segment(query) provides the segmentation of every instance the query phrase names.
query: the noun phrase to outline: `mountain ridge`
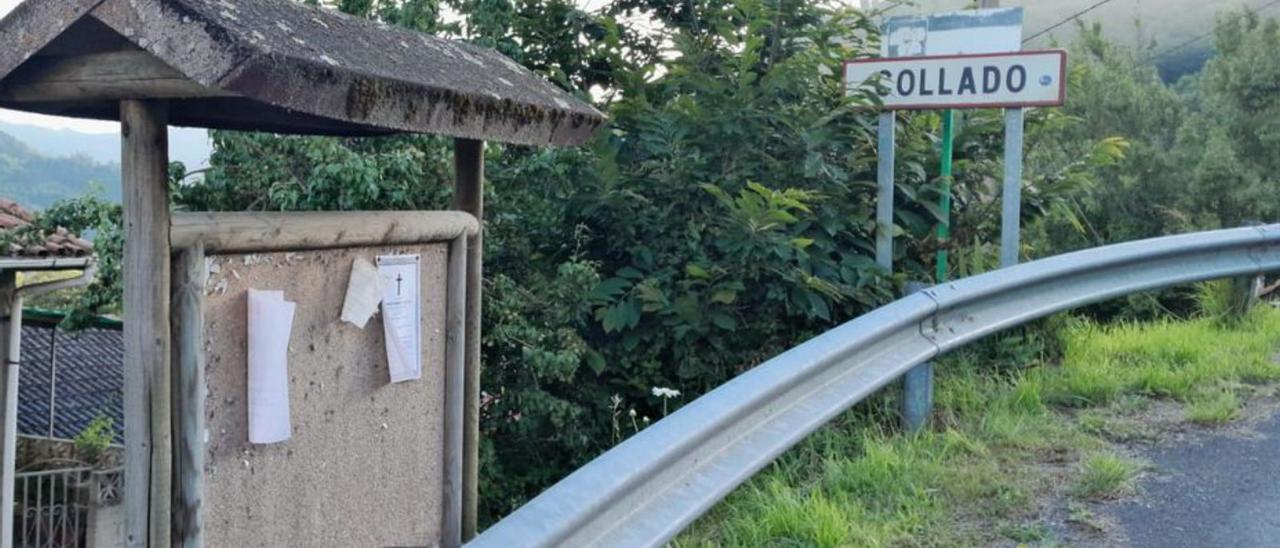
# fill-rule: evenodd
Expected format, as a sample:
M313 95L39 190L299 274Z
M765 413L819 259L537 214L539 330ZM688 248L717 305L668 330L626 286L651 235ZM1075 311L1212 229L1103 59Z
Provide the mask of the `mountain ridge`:
M24 141L0 130L0 197L8 198L29 209L43 209L62 199L73 198L92 193L110 201L119 202L121 198L121 172L119 164L98 162L86 154L55 156L45 155Z
M82 154L96 162L107 164L118 163L121 151L120 137L118 133L89 133L66 129L54 129L31 125L0 121L0 131L15 138L43 156L52 157L68 157ZM170 128L170 160L184 163L191 170L207 167L212 148L207 130L186 128Z

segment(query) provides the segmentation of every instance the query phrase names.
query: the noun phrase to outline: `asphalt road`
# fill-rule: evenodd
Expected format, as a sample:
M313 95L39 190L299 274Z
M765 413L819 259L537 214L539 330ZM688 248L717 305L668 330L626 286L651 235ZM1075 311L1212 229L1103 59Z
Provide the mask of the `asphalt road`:
M1138 500L1112 505L1106 510L1114 519L1128 546L1160 548L1193 547L1280 547L1280 413L1257 423L1252 433L1247 435L1225 433L1206 436L1190 443L1157 448L1146 455L1156 467L1151 478L1143 483L1143 494Z

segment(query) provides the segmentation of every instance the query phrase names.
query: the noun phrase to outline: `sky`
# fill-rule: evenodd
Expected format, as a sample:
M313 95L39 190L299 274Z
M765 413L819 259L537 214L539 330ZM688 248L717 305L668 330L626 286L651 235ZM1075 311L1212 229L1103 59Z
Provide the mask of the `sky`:
M0 120L10 123L32 125L54 129L70 129L90 133L112 133L120 131L118 123L74 119L39 115L8 110L0 109ZM19 4L19 0L0 0L0 16L5 15Z

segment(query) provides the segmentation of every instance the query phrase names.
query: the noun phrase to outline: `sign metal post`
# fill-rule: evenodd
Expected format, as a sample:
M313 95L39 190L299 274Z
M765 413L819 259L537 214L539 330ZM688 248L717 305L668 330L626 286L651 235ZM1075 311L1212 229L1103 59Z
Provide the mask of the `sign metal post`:
M1001 268L1013 266L1019 262L1020 250L1020 225L1023 148L1023 131L1024 127L1023 112L1021 107L1005 109L1005 142L1004 175L1002 198L1001 250ZM979 8L999 8L999 0L979 0Z
M1065 102L1066 53L1059 50L880 58L846 62L845 80L851 88L876 80L885 111L880 113L876 258L881 266L891 269L892 259L894 152L894 110L942 110L941 166L939 181L941 217L936 235L943 246L937 253L936 278L939 284L948 278L948 254L944 244L950 235L951 188L953 177L954 108L1006 108L1006 137L1002 200L1001 266L1011 266L1018 262L1023 143L1023 106L1059 106Z
M878 191L877 201L876 262L887 271L892 272L893 262L894 212L895 184L895 145L896 119L893 111L884 111L879 114L878 135L878 171L877 175Z
M1002 199L1001 250L1001 267L1015 266L1019 262L1020 246L1021 191L1023 166L1023 138L1024 126L1023 109L1019 107L1005 109L1005 145L1004 174Z
M950 236L950 227L952 194L954 123L954 111L948 108L942 112L941 161L939 182L940 186L940 210L942 218L939 222L937 229L937 235L940 246L936 255L936 283L940 284L948 280L948 254L946 243Z
M1014 266L1019 261L1024 106L1061 106L1065 101L1065 51L1021 51L1022 15L1021 7L890 18L886 23L880 58L846 62L844 75L848 91L875 82L884 106L878 117L878 154L875 256L877 264L892 273L894 227L896 110L942 110L939 191L938 247L934 274L938 284L949 280L948 240L951 236L951 220L955 121L953 108L1005 108L1005 156L1003 176L1000 263L1002 267ZM904 426L913 431L922 427L931 407L932 365L922 363L905 377L903 405ZM982 8L996 8L999 0L979 0Z

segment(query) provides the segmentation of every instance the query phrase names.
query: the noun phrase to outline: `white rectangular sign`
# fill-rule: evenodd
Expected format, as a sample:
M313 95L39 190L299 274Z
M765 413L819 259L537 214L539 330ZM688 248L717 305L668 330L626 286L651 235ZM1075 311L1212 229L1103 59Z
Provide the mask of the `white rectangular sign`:
M416 255L377 256L377 266L382 298L384 332L391 382L397 383L421 378L422 365L421 344L420 256Z
M870 59L846 62L845 77L847 93L852 93L862 86L872 86L882 99L886 108L893 110L916 110L958 108L1009 108L1039 106L1059 106L1065 102L1066 52L1059 50L1011 53Z
M888 18L884 25L882 48L882 57L906 57L1011 52L1021 50L1023 15L1022 7L972 10L917 16L901 16Z

